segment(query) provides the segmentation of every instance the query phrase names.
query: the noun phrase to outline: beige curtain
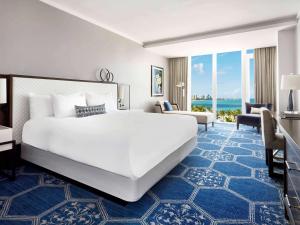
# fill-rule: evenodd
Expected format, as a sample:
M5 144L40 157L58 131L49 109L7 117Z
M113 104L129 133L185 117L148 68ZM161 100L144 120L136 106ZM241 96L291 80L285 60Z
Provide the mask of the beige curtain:
M169 59L169 99L171 103L177 103L181 111L182 110L187 110L187 88L188 66L188 57L183 57L179 58L173 58Z
M271 103L273 111L276 111L276 47L269 47L267 48L263 48L255 49L254 53L255 65L255 98L257 103Z

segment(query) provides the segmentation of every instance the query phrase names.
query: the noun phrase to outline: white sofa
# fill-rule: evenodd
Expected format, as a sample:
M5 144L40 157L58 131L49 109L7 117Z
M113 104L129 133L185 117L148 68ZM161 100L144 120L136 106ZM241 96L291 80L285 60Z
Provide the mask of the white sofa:
M215 114L211 112L198 112L184 111L180 111L178 106L177 104L173 104L171 103L173 110L174 111L168 111L166 110L164 105L164 101L159 101L155 106L155 112L158 113L171 114L175 114L188 115L196 117L198 124L203 124L205 125L205 129L207 132L207 126L210 122L214 127L215 115Z

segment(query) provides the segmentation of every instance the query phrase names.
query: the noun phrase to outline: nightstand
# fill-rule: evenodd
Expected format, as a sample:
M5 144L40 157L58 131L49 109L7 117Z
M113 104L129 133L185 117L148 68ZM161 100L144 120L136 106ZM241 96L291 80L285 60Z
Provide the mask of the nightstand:
M16 179L15 178L16 163L17 155L16 146L16 142L12 137L12 128L7 127L3 126L0 125L0 154L5 157L3 157L0 156L2 159L4 158L6 166L8 166L11 171L11 173L9 174L2 172L1 173L7 176L12 180ZM2 164L1 167L3 166Z
M144 109L119 109L117 110L125 111L138 112L144 112Z
M144 112L144 109L130 109L130 111L137 112Z

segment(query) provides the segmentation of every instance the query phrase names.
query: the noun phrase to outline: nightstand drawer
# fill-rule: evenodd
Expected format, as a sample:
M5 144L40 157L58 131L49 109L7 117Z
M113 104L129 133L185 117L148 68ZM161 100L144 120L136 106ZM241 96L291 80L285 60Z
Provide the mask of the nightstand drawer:
M12 128L1 126L0 127L0 143L11 141L12 141ZM13 147L11 143L10 144L0 145L0 151L3 151L8 150L13 148L11 147Z

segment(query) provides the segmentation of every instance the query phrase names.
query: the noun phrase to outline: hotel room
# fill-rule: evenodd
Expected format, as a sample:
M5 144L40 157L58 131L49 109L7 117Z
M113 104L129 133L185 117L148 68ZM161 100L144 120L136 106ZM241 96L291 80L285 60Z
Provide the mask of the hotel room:
M0 0L0 224L9 225L67 224L148 225L219 225L300 224L300 91L300 0L230 0L226 1L212 0L125 0Z

